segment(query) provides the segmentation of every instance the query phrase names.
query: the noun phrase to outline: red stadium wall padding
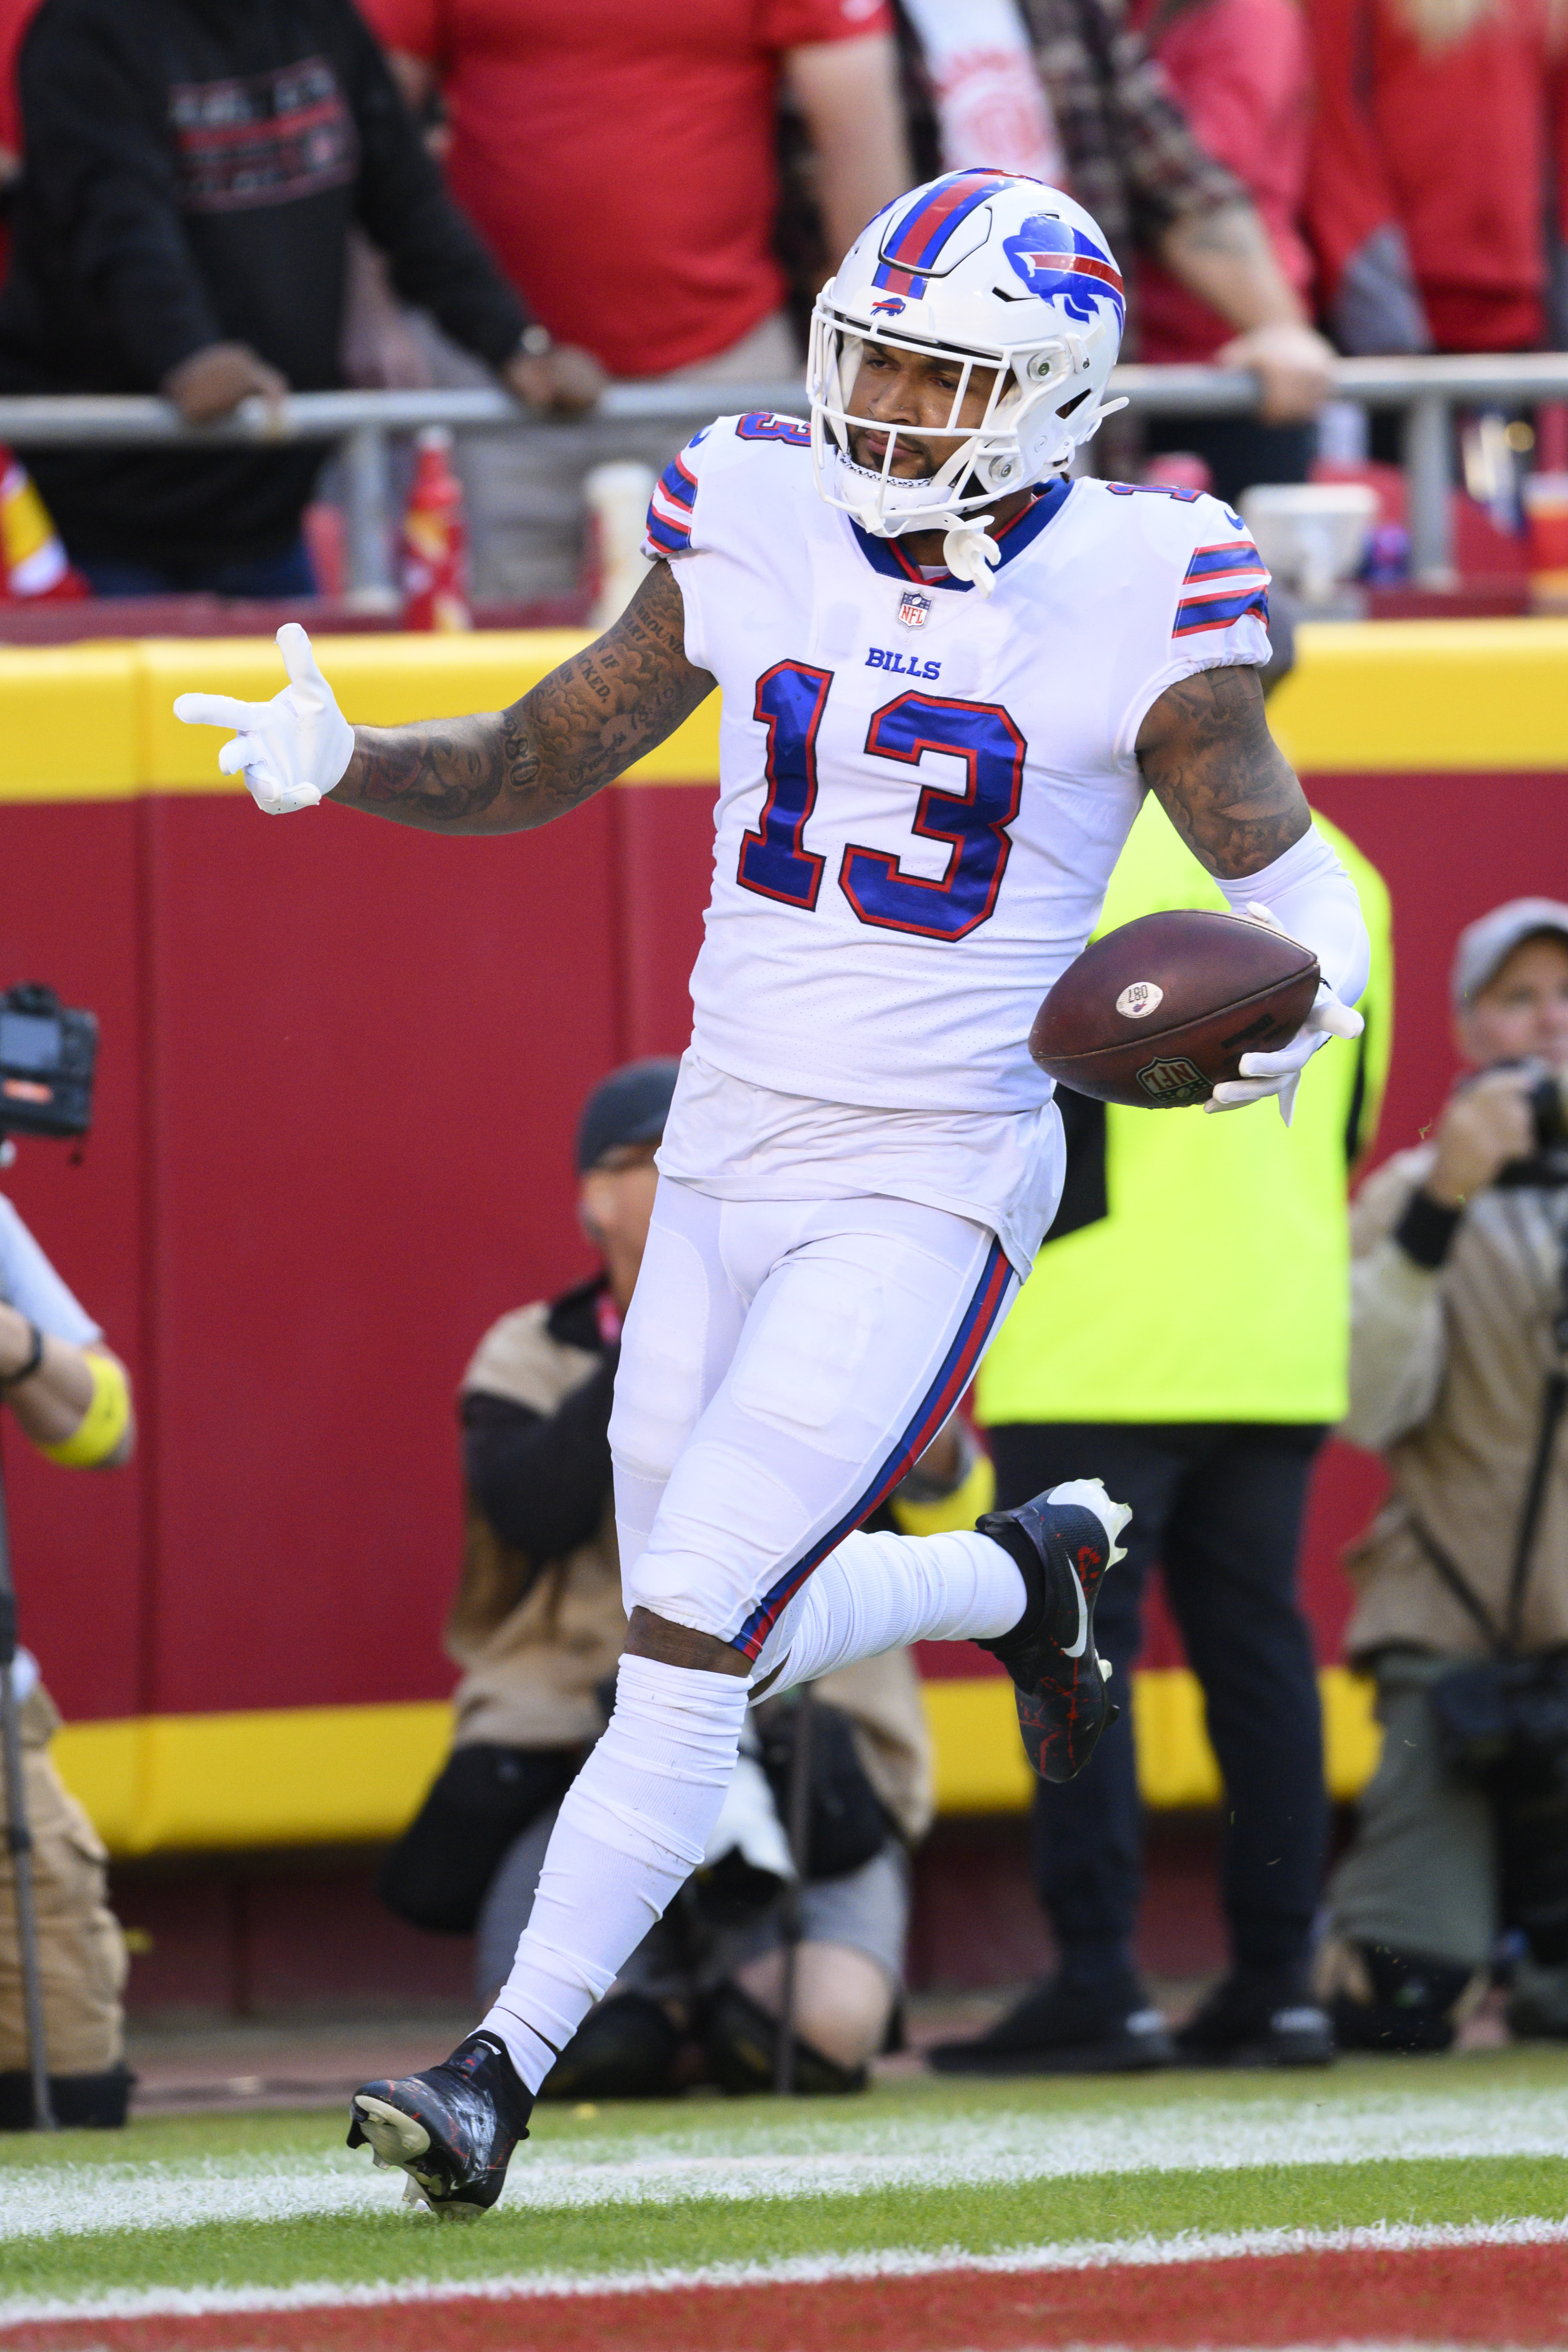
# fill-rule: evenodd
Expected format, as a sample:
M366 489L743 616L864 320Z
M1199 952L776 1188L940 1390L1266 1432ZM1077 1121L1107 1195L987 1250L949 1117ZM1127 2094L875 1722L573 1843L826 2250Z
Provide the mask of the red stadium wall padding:
M687 982L703 939L703 917L712 876L714 787L693 785L622 791L613 797L618 842L625 1051L628 1056L678 1054L689 1040L691 1015Z
M5 811L5 979L37 972L100 1011L105 1033L99 1129L78 1171L56 1145L25 1144L6 1187L131 1364L147 1440L131 1477L67 1478L10 1447L23 1618L64 1709L75 1717L424 1697L450 1687L437 1637L459 1542L453 1393L472 1345L496 1314L588 1268L573 1217L570 1140L581 1092L621 1052L612 798L538 838L445 842L340 816L263 827L243 799L197 796Z
M711 784L619 789L544 833L491 842L438 840L337 813L263 824L242 797L198 794L0 809L0 983L37 976L99 1012L104 1030L98 1129L78 1168L60 1147L27 1142L2 1183L131 1366L146 1438L137 1468L110 1477L65 1476L6 1440L23 1623L70 1717L430 1698L450 1687L437 1634L455 1562L460 1512L452 1395L472 1345L495 1315L587 1270L572 1213L570 1138L584 1088L622 1055L679 1050L709 872ZM1568 866L1568 813L1556 776L1314 778L1313 797L1379 865L1395 893L1398 997L1394 1076L1378 1151L1413 1140L1448 1084L1445 972L1458 926L1507 895L1546 887ZM1377 1465L1336 1449L1326 1457L1313 1506L1306 1584L1323 1655L1333 1655L1347 1602L1335 1556L1375 1502ZM1156 1615L1149 1663L1178 1654Z
M141 811L131 802L77 807L16 805L0 812L0 985L30 978L52 982L67 1001L93 1007L101 1024L97 1129L79 1155L59 1143L24 1142L0 1182L70 1285L135 1370L147 1360L144 1265L152 1207L145 1187L146 1035L142 925L140 919ZM24 1638L37 1647L80 1711L110 1717L139 1710L150 1640L145 1569L153 1538L143 1465L104 1477L62 1474L17 1439L8 1414L0 1416Z

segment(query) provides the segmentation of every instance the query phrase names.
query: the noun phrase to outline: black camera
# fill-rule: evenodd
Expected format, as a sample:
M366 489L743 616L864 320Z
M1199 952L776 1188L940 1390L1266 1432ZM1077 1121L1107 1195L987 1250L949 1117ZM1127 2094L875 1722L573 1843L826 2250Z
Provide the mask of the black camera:
M0 993L0 1131L60 1139L86 1136L91 1126L92 1093L99 1039L98 1021L90 1012L63 1005L52 988L26 982Z
M1564 1103L1564 1076L1548 1070L1532 1085L1527 1097L1531 1117L1535 1151L1540 1156L1568 1149L1568 1109Z

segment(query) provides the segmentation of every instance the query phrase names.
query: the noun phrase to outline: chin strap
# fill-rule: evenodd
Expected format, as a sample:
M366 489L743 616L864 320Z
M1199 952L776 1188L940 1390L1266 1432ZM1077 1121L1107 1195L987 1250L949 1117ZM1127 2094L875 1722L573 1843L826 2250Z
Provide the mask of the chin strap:
M983 597L990 597L995 584L993 574L1002 557L998 543L988 534L988 527L995 519L989 515L965 519L948 530L943 542L943 561L953 576L969 582Z

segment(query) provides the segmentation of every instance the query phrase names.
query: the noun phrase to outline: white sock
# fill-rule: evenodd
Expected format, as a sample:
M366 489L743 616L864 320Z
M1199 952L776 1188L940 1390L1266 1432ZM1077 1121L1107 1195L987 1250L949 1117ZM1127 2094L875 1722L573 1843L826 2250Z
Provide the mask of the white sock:
M758 1659L759 1681L783 1661L783 1670L771 1688L781 1690L860 1660L918 1640L992 1637L1009 1632L1022 1616L1027 1597L1021 1570L994 1539L971 1529L922 1538L908 1538L891 1533L852 1533L823 1561L783 1613Z
M535 2092L582 2020L701 1860L735 1768L748 1694L745 1676L674 1667L643 1656L622 1656L612 1719L564 1799L549 1844L529 1922L518 1943L514 1969L482 2025L503 2042L523 2083Z

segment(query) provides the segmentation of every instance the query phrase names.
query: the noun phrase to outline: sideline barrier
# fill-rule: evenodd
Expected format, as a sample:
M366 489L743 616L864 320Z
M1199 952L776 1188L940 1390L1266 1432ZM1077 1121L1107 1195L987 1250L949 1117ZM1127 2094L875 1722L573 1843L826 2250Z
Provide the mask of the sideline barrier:
M538 1129L547 1169L578 1086L621 1052L666 1050L678 1040L688 937L706 891L706 813L717 768L716 697L611 794L610 830L591 808L507 864L505 844L444 861L392 827L259 827L215 764L222 734L179 726L168 706L186 688L266 698L283 680L270 641L145 641L0 650L0 857L41 902L33 931L22 891L6 911L6 959L76 987L74 954L101 950L128 971L104 1080L121 1092L74 1192L35 1153L5 1183L117 1337L128 1322L147 1440L136 1472L65 1485L14 1451L25 1619L70 1717L57 1752L116 1853L381 1838L405 1821L440 1759L448 1726L434 1624L457 1556L443 1412L497 1278L485 1216L518 1195L545 1206L536 1259L506 1242L499 1279L552 1286L571 1266L567 1181L547 1200L528 1172L493 1186L468 1234L436 1234L469 1270L443 1325L420 1324L437 1367L372 1446L345 1413L317 1441L312 1423L337 1403L339 1340L310 1296L324 1337L290 1326L299 1267L277 1263L254 1142L293 1100L251 1062L280 1034L355 1094L344 1154L382 1150L373 1070L352 1028L378 929L402 922L405 1000L382 1012L402 1035L424 973L472 900L480 971L500 919L517 919L516 962L564 954L550 892L599 890L603 903L553 1002L572 1007L659 945L643 1012L587 1012L549 1045L554 1091L494 1146ZM1474 889L1493 893L1511 822L1525 837L1521 888L1568 854L1561 782L1568 766L1568 621L1307 625L1270 719L1320 801L1382 864L1432 974ZM322 638L318 651L350 718L382 723L508 702L584 640L575 633ZM925 1685L945 1811L990 1811L1028 1799L1007 1682L967 1674ZM1134 1679L1145 1796L1155 1805L1210 1802L1218 1787L1191 1676L1159 1659ZM345 1237L365 1224L369 1262L413 1283L407 1219L430 1213L418 1190L349 1202L307 1272L319 1292L365 1280ZM1364 1686L1333 1665L1322 1672L1333 1790L1354 1793L1376 1755ZM293 958L354 917L325 997L313 964L278 1013L244 961L281 925ZM136 1158L141 1189L125 1213L120 1298L95 1269L108 1245L82 1203L97 1170ZM128 929L106 950L77 903L98 867L120 860ZM206 1031L164 1050L158 989L189 993L192 973L214 996ZM1440 981L1432 1004L1413 1003L1422 1090L1442 1083ZM490 1076L481 1043L428 1118L450 1120ZM259 1372L244 1353L259 1301L282 1328ZM299 1087L308 1152L344 1122ZM285 1366L291 1388L274 1422L254 1427L269 1369ZM388 1501L373 1530L345 1517L378 1479ZM211 895L199 927L169 941L192 891ZM238 1286L200 1321L189 1300L213 1281ZM81 1607L82 1562L101 1575L90 1613ZM323 1215L346 1158L316 1179ZM199 1185L180 1154L200 1136ZM450 1050L439 1020L420 1050Z
M1537 771L1568 768L1568 619L1303 624L1298 634L1298 667L1271 700L1270 723L1301 772L1375 774ZM149 639L42 648L0 647L0 688L7 720L0 743L0 803L133 799L148 793L239 794L245 786L216 771L220 730L183 726L170 708L176 693L193 689L266 700L286 682L276 646L263 639ZM315 648L350 720L381 726L500 707L517 698L591 639L583 632L321 636ZM622 785L717 781L718 704L716 696L621 781Z
M382 1842L397 1834L411 1819L445 1757L452 1715L444 1702L176 1716L66 1726L53 1749L63 1777L114 1854ZM927 1680L922 1690L936 1754L936 1799L941 1813L973 1814L1025 1810L1035 1786L1019 1739L1011 1682L990 1676ZM1186 1669L1163 1668L1136 1673L1133 1684L1142 1795L1155 1808L1203 1807L1218 1801L1221 1783L1204 1727L1201 1693ZM1370 1685L1337 1665L1321 1670L1328 1786L1336 1800L1354 1797L1375 1765L1380 1736L1370 1713Z

